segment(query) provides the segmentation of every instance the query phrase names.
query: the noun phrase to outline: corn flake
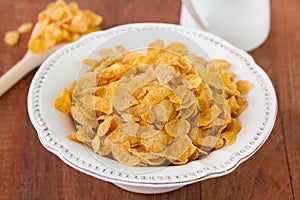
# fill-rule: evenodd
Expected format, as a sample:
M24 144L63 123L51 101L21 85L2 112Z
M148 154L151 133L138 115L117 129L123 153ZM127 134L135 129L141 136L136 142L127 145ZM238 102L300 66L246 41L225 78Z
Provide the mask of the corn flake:
M15 46L19 41L19 33L16 31L10 31L6 32L6 33L4 37L4 41L7 45L11 46Z
M33 24L30 22L26 22L28 23L24 23L19 26L17 30L17 31L19 34L23 34L31 32L32 28L33 28Z

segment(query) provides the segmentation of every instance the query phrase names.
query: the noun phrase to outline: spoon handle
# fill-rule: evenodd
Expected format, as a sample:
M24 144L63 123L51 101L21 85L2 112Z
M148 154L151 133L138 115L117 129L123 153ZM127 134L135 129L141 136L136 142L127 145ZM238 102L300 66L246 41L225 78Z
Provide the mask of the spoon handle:
M40 65L42 61L40 59L36 59L34 55L31 54L33 53L27 52L24 57L2 76L0 78L0 97L7 91L32 70Z
M34 69L38 67L55 51L65 45L66 45L66 43L62 43L56 45L52 48L42 53L35 54L28 50L24 57L17 63L8 71L1 77L0 78L0 97L8 90L13 86L26 75Z

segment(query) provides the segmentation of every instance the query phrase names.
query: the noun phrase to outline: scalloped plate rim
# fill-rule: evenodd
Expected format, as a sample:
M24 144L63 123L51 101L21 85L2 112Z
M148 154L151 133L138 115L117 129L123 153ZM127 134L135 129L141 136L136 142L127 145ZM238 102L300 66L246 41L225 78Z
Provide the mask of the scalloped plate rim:
M257 65L252 57L247 53L237 48L220 38L212 34L202 31L182 27L178 25L159 23L137 23L135 24L128 24L115 27L104 31L92 33L82 37L82 38L75 42L67 45L58 50L47 59L38 70L31 83L28 95L28 111L30 119L37 132L40 141L45 148L59 157L63 161L72 167L82 172L103 180L115 183L134 186L161 187L168 187L172 186L185 185L210 178L222 176L234 171L238 166L249 158L262 146L269 136L275 123L277 112L277 103L276 94L272 84L266 73ZM219 172L211 173L189 180L164 182L154 181L148 181L142 182L129 180L115 179L104 174L90 170L86 166L82 166L75 163L63 154L60 149L56 148L47 141L43 135L45 128L36 118L35 114L32 110L34 107L33 96L35 93L36 86L42 74L47 62L54 58L59 54L87 40L92 37L112 37L117 36L119 30L121 34L123 30L131 30L138 29L143 27L158 28L173 30L177 30L200 34L209 38L212 38L220 42L229 49L237 52L248 59L253 67L263 76L271 90L274 106L272 110L272 116L270 120L268 130L264 132L264 138L256 148L245 156L240 158L231 168L224 168L224 170Z

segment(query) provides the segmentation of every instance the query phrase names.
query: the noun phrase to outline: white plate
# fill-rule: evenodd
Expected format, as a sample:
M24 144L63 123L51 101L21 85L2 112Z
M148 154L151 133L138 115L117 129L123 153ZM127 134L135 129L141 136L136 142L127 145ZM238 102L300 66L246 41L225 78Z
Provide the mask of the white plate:
M68 45L58 50L45 61L35 75L31 84L28 96L28 110L31 121L37 131L39 139L45 148L55 154L70 166L82 172L115 184L127 190L140 193L158 193L170 191L192 183L210 178L222 176L231 172L240 164L246 160L256 152L266 140L271 132L276 118L277 106L276 94L270 80L263 70L256 64L251 56L231 45L227 42L209 33L181 27L177 25L148 23L119 26L105 31L92 33L75 42ZM183 42L193 52L206 58L223 58L232 63L231 70L237 74L237 79L245 79L250 81L253 87L248 95L249 106L239 118L243 128L239 134L235 144L210 153L208 157L180 166L158 167L129 167L112 160L96 155L87 147L67 139L66 135L74 131L73 120L54 109L53 105L54 99L60 95L63 87L68 87L73 80L78 78L78 73L82 73L84 68L81 63L82 58L97 56L94 50L106 47L112 47L117 44L121 44L129 49L143 48L156 39L163 39L168 43L174 41Z

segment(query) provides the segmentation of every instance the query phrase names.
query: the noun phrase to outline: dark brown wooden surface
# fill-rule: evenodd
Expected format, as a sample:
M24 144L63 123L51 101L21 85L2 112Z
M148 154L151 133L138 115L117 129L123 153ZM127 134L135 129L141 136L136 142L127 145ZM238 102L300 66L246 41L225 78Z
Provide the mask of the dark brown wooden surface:
M199 182L169 193L154 195L145 195L128 192L118 188L112 184L97 179L77 171L67 165L56 156L46 150L41 144L27 114L27 94L30 83L36 71L31 72L9 91L0 98L0 199L113 199L256 199L300 199L300 79L300 0L294 0L284 1L280 0L271 0L271 32L266 42L260 47L250 53L261 67L267 72L274 84L278 98L278 116L273 130L269 138L259 151L229 175ZM179 23L180 9L181 4L179 0L78 0L80 7L91 9L104 17L104 21L101 27L105 29L122 24L134 22L154 22ZM44 0L0 0L0 76L4 73L20 59L26 53L26 45L29 35L22 35L19 45L11 48L3 43L4 32L15 29L22 23L28 21L35 22L39 11L45 7L49 1Z

